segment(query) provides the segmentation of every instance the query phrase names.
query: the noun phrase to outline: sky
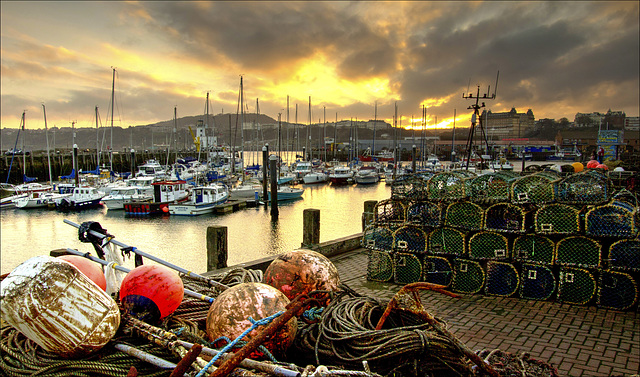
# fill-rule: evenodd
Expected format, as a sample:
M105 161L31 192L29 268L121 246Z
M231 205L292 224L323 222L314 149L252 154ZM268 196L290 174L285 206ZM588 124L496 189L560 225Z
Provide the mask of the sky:
M468 127L474 101L463 98L463 94L494 94L499 71L496 99L485 100L486 109L493 112L533 110L535 118L574 119L576 113L624 111L628 117L640 115L640 57L639 1L498 2L426 1L405 2L289 1L129 1L1 1L1 61L0 120L2 128L18 128L24 110L26 128L44 128L44 103L48 126L96 127L95 106L102 126L111 118L112 76L116 68L114 125L124 127L149 124L173 119L175 109L178 117L204 115L207 92L210 97L209 114L237 113L242 76L244 111L260 113L302 124L347 119L382 119L392 124L396 105L400 125L421 127L422 107L426 107L427 128L453 126Z

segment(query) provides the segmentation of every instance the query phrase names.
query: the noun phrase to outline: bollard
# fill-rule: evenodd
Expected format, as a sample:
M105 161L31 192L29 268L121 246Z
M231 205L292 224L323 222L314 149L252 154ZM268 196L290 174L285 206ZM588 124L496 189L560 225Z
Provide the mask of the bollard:
M135 177L135 164L136 166L135 159L135 149L131 148L130 151L130 167L131 173L130 177Z
M363 233L366 229L366 227L370 225L373 221L375 208L378 202L379 201L373 200L369 200L364 202L364 211L362 217L362 227Z
M316 209L305 209L303 212L303 247L307 245L312 245L319 244L320 240L320 210Z
M278 197L277 192L278 186L277 181L278 177L276 169L277 161L277 156L273 155L269 157L270 178L271 192L270 202L271 204L271 214L272 220L277 220L279 214L278 207Z
M525 161L526 159L524 151L522 153L522 167L521 171L524 172L525 170Z
M207 229L207 271L210 271L227 267L228 248L227 233L227 226L209 226Z
M263 178L262 182L263 188L263 197L265 208L265 210L268 204L268 144L265 144L262 149L263 172Z
M413 145L412 148L412 174L415 174L416 172L416 145Z

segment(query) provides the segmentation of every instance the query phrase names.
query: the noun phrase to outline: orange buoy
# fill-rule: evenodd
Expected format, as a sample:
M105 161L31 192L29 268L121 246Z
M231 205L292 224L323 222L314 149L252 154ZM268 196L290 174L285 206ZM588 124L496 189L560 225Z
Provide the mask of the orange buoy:
M291 300L301 294L305 294L315 290L326 290L330 291L337 290L340 284L340 280L338 272L334 264L327 258L323 255L314 251L306 249L298 249L283 254L277 257L267 268L264 275L264 282L274 287L285 294Z
M268 317L285 310L290 301L283 293L268 285L261 283L242 283L227 289L218 296L209 309L206 322L206 331L210 340L214 341L221 337L225 337L234 340L252 326L249 317L256 321ZM297 329L297 319L293 317L263 344L276 357L284 355L285 351L292 343L295 337ZM257 327L241 340L248 341L255 336L265 327ZM253 358L263 356L257 351L249 356Z
M606 170L608 170L608 166L604 164L598 164L596 167L596 168Z
M70 263L77 268L92 281L98 285L102 290L106 291L106 279L104 274L100 266L96 263L84 257L75 255L64 255L57 258Z
M572 165L574 169L574 172L578 173L583 171L584 169L584 165L582 163L578 162L574 162L574 163L570 165Z
M131 270L124 278L121 285L119 295L121 304L127 313L143 321L154 322L166 317L174 312L181 303L184 295L184 285L177 273L167 267L160 265L142 265Z
M587 164L586 168L587 167L589 169L596 168L599 164L597 160L590 160Z

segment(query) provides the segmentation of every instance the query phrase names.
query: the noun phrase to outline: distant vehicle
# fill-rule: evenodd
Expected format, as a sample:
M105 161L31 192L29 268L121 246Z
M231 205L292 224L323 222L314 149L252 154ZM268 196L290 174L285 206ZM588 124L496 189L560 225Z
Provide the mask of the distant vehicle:
M15 150L12 148L8 150L5 153L6 156L17 155L23 155L23 151L19 149L15 149ZM24 152L27 156L31 154L29 153L31 152L28 151Z

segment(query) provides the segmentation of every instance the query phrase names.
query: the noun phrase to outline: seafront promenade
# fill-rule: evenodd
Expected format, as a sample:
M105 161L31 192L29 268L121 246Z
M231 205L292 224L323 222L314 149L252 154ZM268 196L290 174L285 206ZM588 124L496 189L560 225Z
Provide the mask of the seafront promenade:
M588 306L569 305L550 301L538 301L480 295L463 295L456 299L431 291L421 291L421 299L424 306L431 314L444 320L455 335L472 350L495 349L516 354L528 352L532 358L542 360L552 364L558 369L560 376L632 376L640 374L640 313L636 307L630 311L617 311ZM373 297L386 304L403 285L398 284L373 282L366 279L368 258L366 249L356 249L331 258L339 272L342 282L361 294Z

